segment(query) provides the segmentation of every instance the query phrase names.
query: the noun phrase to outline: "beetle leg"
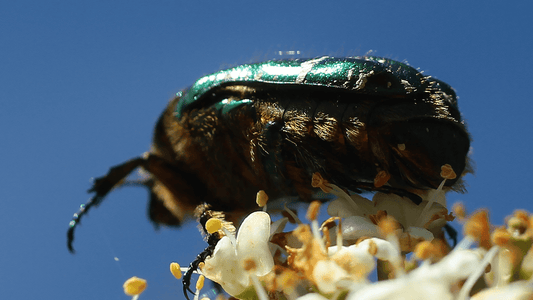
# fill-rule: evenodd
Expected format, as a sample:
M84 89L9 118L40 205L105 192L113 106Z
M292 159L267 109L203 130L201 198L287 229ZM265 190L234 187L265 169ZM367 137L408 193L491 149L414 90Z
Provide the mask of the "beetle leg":
M198 254L195 260L189 264L189 267L187 271L184 275L182 280L183 286L183 292L187 300L190 300L188 296L187 291L193 294L195 294L190 288L190 283L192 274L197 270L200 264L205 261L205 259L213 254L216 244L219 241L214 238L212 242L210 238L211 245L210 243L200 254Z
M453 246L454 248L457 244L458 242L458 233L452 226L447 223L446 223L443 228L453 242Z
M83 216L87 214L91 207L98 206L107 194L134 170L142 164L144 160L142 157L138 157L116 166L112 167L106 175L95 179L92 187L88 192L95 192L96 193L87 203L83 205L78 212L74 215L67 233L67 245L70 252L74 254L74 249L72 244L74 239L74 231L76 227L80 222Z

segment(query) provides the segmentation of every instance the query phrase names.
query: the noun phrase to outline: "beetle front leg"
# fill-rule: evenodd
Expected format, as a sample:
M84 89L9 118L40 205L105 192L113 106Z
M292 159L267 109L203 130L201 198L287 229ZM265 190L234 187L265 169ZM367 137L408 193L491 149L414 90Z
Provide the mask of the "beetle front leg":
M101 177L95 179L92 187L87 191L90 193L94 192L95 194L88 202L81 206L78 212L74 214L72 221L71 220L67 234L67 245L70 252L74 253L73 243L74 237L74 231L76 227L80 222L83 216L87 214L91 207L99 205L107 194L115 187L119 185L129 174L143 163L144 159L142 157L138 157L116 166L112 167L105 176Z

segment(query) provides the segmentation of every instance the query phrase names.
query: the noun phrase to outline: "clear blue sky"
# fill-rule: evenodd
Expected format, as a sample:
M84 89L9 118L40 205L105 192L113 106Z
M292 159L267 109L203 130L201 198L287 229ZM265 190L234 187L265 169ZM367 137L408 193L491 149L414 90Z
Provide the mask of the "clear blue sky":
M182 299L181 284L170 275L167 267L171 261L189 263L205 246L192 223L179 230L163 229L155 233L146 216L147 193L144 189L127 188L116 191L99 207L91 212L77 232L77 255L69 255L66 246L66 232L71 216L88 197L89 178L104 175L109 167L148 150L154 123L172 95L195 81L199 77L227 66L276 57L276 51L300 50L307 56L330 55L362 55L373 49L375 55L406 61L453 86L460 97L459 103L473 137L473 155L477 168L475 176L468 175L469 194L449 194L448 202L463 201L469 210L488 207L493 221L498 224L517 207L532 210L533 177L532 172L533 101L531 80L533 37L532 3L527 1L440 1L358 1L321 2L313 1L136 1L21 1L5 1L0 6L0 167L0 239L0 297L4 299L128 299L120 288L125 279L134 275L148 279L148 288L140 299Z

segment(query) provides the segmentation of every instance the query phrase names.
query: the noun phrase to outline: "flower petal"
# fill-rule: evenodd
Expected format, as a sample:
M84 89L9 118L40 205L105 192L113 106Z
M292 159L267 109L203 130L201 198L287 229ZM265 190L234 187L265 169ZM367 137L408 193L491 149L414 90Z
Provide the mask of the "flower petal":
M239 295L250 283L248 274L244 270L238 258L234 247L228 237L223 237L216 245L213 255L205 260L205 264L201 271L208 278L220 284L224 289L227 292L231 295Z
M252 259L256 262L255 276L263 276L270 272L274 266L274 261L269 249L270 227L270 217L266 212L259 211L251 214L244 220L238 231L237 240L237 253L240 261Z
M374 237L380 236L379 228L366 217L358 216L351 216L346 218L342 222L342 235L344 240L355 240L363 236Z
M333 261L329 260L319 260L313 270L313 278L319 290L323 293L329 294L335 292L337 289L337 282L342 279L348 277L348 273Z

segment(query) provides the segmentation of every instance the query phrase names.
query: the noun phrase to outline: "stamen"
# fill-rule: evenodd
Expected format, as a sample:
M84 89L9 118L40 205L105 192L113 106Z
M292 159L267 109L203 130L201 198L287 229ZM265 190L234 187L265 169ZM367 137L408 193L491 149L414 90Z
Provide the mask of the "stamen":
M256 198L256 202L258 205L258 206L263 208L263 211L266 211L267 209L268 196L264 190L261 190L257 193Z
M486 249L490 249L490 227L489 222L488 215L487 211L481 210L472 215L468 220L464 226L465 236L469 236L478 241L480 246Z
M314 201L309 205L308 210L306 216L308 220L312 221L316 220L319 213L320 207L320 202L318 201Z
M441 166L441 171L440 175L442 178L452 180L456 178L457 176L451 165L447 164Z
M318 241L323 252L326 253L326 248L323 241L321 237L319 226L317 219L318 213L319 215L320 205L321 205L319 201L313 201L309 206L306 217L307 217L307 219L311 221L311 227L314 239Z
M181 269L179 264L175 262L172 262L170 265L170 270L174 277L179 280L182 276Z
M196 292L195 290L194 300L198 300L199 298L200 290L203 288L205 279L204 275L200 275L196 283Z
M395 230L399 229L399 224L393 217L387 216L379 222L378 226L380 230L385 237L388 242L393 246L395 250L391 257L389 261L394 268L394 272L397 278L402 276L405 274L404 270L401 266L401 249L399 240Z
M427 260L433 257L434 257L434 252L436 251L435 247L431 242L427 241L422 241L416 245L414 253L419 259L423 260Z
M466 219L466 209L463 203L459 202L457 202L452 206L452 210L459 220L461 221L465 219Z
M126 281L123 286L124 292L125 294L129 296L133 296L132 299L133 300L137 299L140 294L145 290L147 286L147 282L144 279L134 276L126 280Z
M426 205L420 214L416 223L419 227L423 227L423 226L422 222L424 217L430 209L435 201L437 194L442 191L442 189L446 181L446 179L444 179L439 186L432 195L432 196L428 201L426 204Z
M255 274L250 274L250 278L253 284L257 294L259 300L269 300L269 298L264 288L260 282L258 278Z
M328 182L324 179L323 178L320 173L316 172L312 175L312 181L311 186L315 188L319 188L325 193L330 193L332 189L329 185L328 187Z
M337 220L339 221L337 229L336 241L337 245L337 251L338 253L341 249L343 245L342 228L342 222L340 218Z
M477 268L469 277L464 284L461 290L457 299L462 300L467 299L471 289L477 281L480 276L485 272L487 266L494 257L498 252L500 248L499 246L493 246L487 253Z
M284 209L285 213L287 213L293 219L295 223L299 224L303 224L302 222L295 213L286 206L286 203L284 203Z
M258 278L254 273L257 267L256 262L252 259L246 259L243 263L243 269L248 272L248 273L253 284L259 300L269 300L269 298L264 288Z

